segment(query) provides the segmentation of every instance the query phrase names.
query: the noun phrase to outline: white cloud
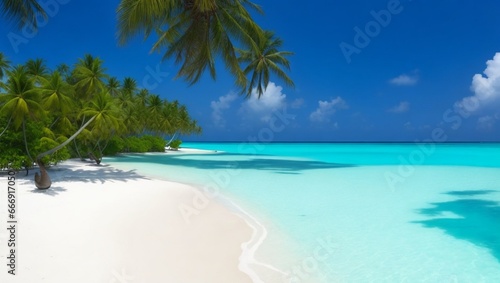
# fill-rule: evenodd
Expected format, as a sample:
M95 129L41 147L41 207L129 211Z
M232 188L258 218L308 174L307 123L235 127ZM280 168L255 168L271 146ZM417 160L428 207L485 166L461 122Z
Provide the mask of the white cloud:
M228 95L222 96L216 101L211 101L211 105L210 106L212 110L212 120L214 124L218 127L224 127L225 125L225 120L223 116L223 110L229 109L231 105L231 104L237 97L237 95L233 93L229 93Z
M409 102L404 101L402 102L401 102L397 105L393 107L388 110L389 112L398 113L403 113L409 111L410 106Z
M408 86L415 85L418 81L418 76L416 75L411 76L409 75L403 74L399 76L391 79L389 82L394 85L401 86Z
M259 99L255 88L253 91L251 97L242 103L240 110L240 114L244 116L244 118L251 119L255 117L264 122L269 121L273 112L278 109L284 108L286 105L286 95L282 93L282 87L278 86L274 83L270 82L267 87L265 91Z
M318 107L315 111L311 113L309 117L311 121L316 122L328 122L330 121L330 117L335 114L337 110L349 108L346 102L339 96L338 98L332 99L329 101L318 101Z
M291 104L291 108L293 109L297 109L301 108L304 104L304 99L300 98L298 98L294 100Z
M483 73L485 76L478 74L474 75L472 80L471 89L474 93L474 95L466 97L455 103L455 106L463 111L471 113L476 111L485 105L490 104L500 98L500 53L496 53L493 59L486 62L487 66Z
M493 116L483 116L478 118L477 125L478 129L483 130L487 130L485 131L491 130L493 129L497 118Z

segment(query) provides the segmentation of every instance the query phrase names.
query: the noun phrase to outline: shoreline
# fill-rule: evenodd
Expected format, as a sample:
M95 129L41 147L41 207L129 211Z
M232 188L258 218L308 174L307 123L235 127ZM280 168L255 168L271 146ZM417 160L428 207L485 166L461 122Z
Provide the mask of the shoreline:
M267 235L266 227L224 195L209 203L207 209L198 215L195 223L187 225L182 223L176 204L189 200L201 190L191 185L147 177L137 173L133 170L126 172L104 163L99 166L87 162L71 159L50 168L49 173L54 182L53 187L46 191L36 191L33 182L33 170L26 178L21 171L18 175L18 194L20 208L19 255L19 273L12 282L38 282L44 280L48 282L64 282L79 275L75 282L109 282L124 272L135 278L133 282L154 282L159 279L170 279L176 282L198 282L201 273L203 282L264 282L251 266L256 265L266 266L275 272L282 272L272 266L255 260L255 253ZM129 226L144 225L148 222L146 226L159 231L146 235ZM80 265L87 266L95 273L90 277ZM6 256L6 247L0 247L0 257ZM142 248L134 247L133 241L141 241ZM87 241L97 236L101 241L97 243ZM129 268L111 267L118 262ZM7 235L3 230L0 234L0 243ZM7 272L0 269L2 282ZM147 257L140 262L133 255ZM63 237L59 240L50 239L50 235ZM0 200L2 206L7 202L3 195ZM68 262L73 264L62 270ZM163 220L170 220L168 227ZM137 207L129 207L134 201ZM173 250L177 256L169 256ZM3 214L0 221L5 222ZM94 263L85 263L90 259ZM96 233L95 228L102 229Z
M214 200L245 221L246 225L253 230L251 238L247 241L241 243L242 248L242 252L239 258L239 262L238 266L240 270L251 278L253 283L258 283L265 282L260 277L279 279L289 274L272 265L268 264L256 259L256 254L264 243L268 235L268 231L265 225L258 221L256 217L251 214L244 209L233 200L222 193L218 193L215 197L206 197L210 200ZM190 147L182 147L177 150L173 150L166 147L164 152L170 155L173 154L215 154L224 153L224 151L220 151L194 148ZM184 184L196 190L203 195L203 190L200 184L180 182L166 178L162 178L158 176L145 174L148 178ZM250 265L265 268L258 271ZM148 154L163 154L161 153L145 153Z

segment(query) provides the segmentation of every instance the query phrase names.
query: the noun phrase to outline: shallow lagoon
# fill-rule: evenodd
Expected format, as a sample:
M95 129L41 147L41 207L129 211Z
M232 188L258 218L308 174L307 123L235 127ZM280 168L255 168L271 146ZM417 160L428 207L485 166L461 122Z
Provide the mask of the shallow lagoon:
M218 151L213 154L151 154L109 158L105 161L119 168L136 168L138 172L152 176L196 185L213 192L214 188L265 223L271 223L298 246L293 252L298 258L291 264L286 253L274 254L273 264L291 274L283 277L283 282L307 282L311 280L329 282L500 282L500 144L368 144L288 143L266 144L232 143L187 143L182 146ZM262 248L262 256L269 256L271 250L281 243L271 228L269 236ZM314 253L326 243L327 247L320 253Z

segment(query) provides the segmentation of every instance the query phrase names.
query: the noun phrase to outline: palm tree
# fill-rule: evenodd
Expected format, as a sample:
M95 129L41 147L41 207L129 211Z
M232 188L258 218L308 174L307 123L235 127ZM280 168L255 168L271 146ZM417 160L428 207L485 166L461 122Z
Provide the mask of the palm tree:
M137 101L138 105L143 106L145 107L147 104L148 98L150 94L148 90L146 89L141 89L137 95L136 96L136 103Z
M36 172L34 178L36 187L41 190L50 188L52 183L49 175L46 170L45 165L42 161L42 159L44 156L52 154L65 146L75 138L91 123L92 123L96 116L93 116L76 132L68 139L52 149L45 152L39 154L36 158L36 163L38 164L40 171L40 175Z
M91 102L86 106L80 115L83 116L91 116L89 120L76 132L69 138L65 141L57 146L45 152L41 153L36 157L36 161L40 168L41 176L36 172L35 179L35 183L38 189L48 189L52 183L43 163L41 160L44 156L52 154L65 146L73 140L92 123L94 123L93 129L101 133L109 132L114 127L119 127L118 113L116 107L110 94L102 92L95 95Z
M183 105L179 105L178 101L169 102L164 100L161 114L160 125L160 129L162 133L167 134L171 136L169 141L167 143L167 147L175 138L179 134L201 133L201 128L197 125L196 121L192 120L188 113L187 108Z
M292 52L284 51L279 51L279 49L283 43L281 39L275 37L274 33L270 31L265 31L263 37L260 37L257 41L257 49L243 50L238 50L240 56L239 61L243 63L248 63L244 70L245 75L252 73L251 78L246 90L245 90L247 97L251 95L254 88L255 88L259 98L263 94L269 83L270 77L270 73L274 73L276 75L288 85L293 87L294 83L280 66L281 65L289 70L290 66L289 61L284 57L292 55L294 54Z
M70 68L67 64L64 63L57 65L56 69L61 75L64 79L65 80L67 80L70 76L71 75Z
M96 158L92 153L92 157L99 165L101 156L104 149L100 144L101 140L110 140L112 135L119 131L123 128L120 109L116 105L111 95L107 92L101 92L95 96L93 100L82 110L82 115L95 117L95 120L91 129L91 133L95 141L96 146L99 150L99 156Z
M178 125L177 125L179 133L184 134L188 134L193 132L195 133L199 133L201 132L201 128L197 125L196 121L192 120L185 105L181 105L179 108L178 115Z
M117 97L121 89L120 88L120 81L115 77L110 77L106 85L106 88L107 90L113 97Z
M75 93L74 88L65 81L58 71L54 71L45 81L40 90L42 97L42 102L43 108L47 110L55 117L50 128L57 123L63 134L69 134L72 129L74 128L70 118L74 115L75 105L73 98Z
M149 130L157 134L158 134L162 132L161 125L161 116L163 105L162 99L157 95L151 93L148 97L147 105L146 109L147 117L148 117L147 121L148 124L146 125Z
M135 108L136 113L138 114L137 121L139 125L139 129L138 133L144 133L146 130L148 126L148 117L145 115L139 115L142 113L146 113L147 111L147 107L149 98L151 95L147 89L141 89L135 96L134 98Z
M1 51L0 53L0 81L2 80L4 76L6 71L10 69L10 61L7 60L7 59ZM1 88L1 84L0 86Z
M117 92L116 100L117 106L122 109L133 108L134 106L134 93L135 93L137 89L137 85L135 80L128 77L124 79L122 87L120 88L118 94Z
M136 107L127 107L125 108L121 108L122 117L123 123L123 129L122 133L125 135L129 135L137 133L141 133L143 132L143 128L142 124L140 120L141 115L137 115L139 114ZM144 112L139 112L142 113Z
M49 71L45 64L43 59L38 58L38 59L33 60L33 59L28 60L25 65L27 74L33 79L36 86L40 85L44 81L47 76L49 72Z
M41 14L46 20L47 16L42 6L35 0L2 0L0 3L0 13L17 24L19 28L20 28L27 24L37 28L37 15Z
M104 81L109 77L105 72L105 70L102 65L104 63L98 58L94 58L92 55L86 54L83 59L79 59L78 63L76 65L72 75L75 81L75 87L77 92L77 96L81 98L88 99L92 98L96 94L103 91L105 89L105 85Z
M170 102L165 100L163 101L162 114L162 128L163 132L172 136L170 140L167 144L173 140L176 135L176 133L179 129L179 105L177 100Z
M10 69L10 63L1 51L0 53L0 92L5 86L3 81L2 81L6 72ZM9 126L12 120L12 117L10 117L4 129L0 134L0 138L3 135ZM0 96L0 107L2 107L4 102L4 98ZM0 114L2 114L1 111Z
M123 80L123 84L121 90L123 92L127 95L125 96L132 97L137 91L137 83L135 79L128 77L127 77Z
M35 88L33 81L29 78L25 67L20 65L7 73L9 77L5 86L6 94L2 98L5 102L0 110L0 113L4 113L9 116L12 120L13 125L15 129L19 129L22 126L23 133L26 152L29 158L33 161L31 157L27 141L25 125L28 118L35 119L45 115L40 103L39 90Z
M163 59L174 58L181 66L177 76L185 79L191 84L196 83L207 68L212 78L216 78L215 62L218 55L222 58L228 70L235 76L237 85L243 88L246 86L246 79L239 65L235 50L235 44L239 43L248 48L256 47L254 39L262 36L262 31L252 18L246 7L262 12L259 6L247 0L185 0L181 1L133 0L122 0L118 8L118 36L120 43L124 43L137 34L142 33L147 37L153 32L157 33L159 37L151 51L161 51L166 48Z

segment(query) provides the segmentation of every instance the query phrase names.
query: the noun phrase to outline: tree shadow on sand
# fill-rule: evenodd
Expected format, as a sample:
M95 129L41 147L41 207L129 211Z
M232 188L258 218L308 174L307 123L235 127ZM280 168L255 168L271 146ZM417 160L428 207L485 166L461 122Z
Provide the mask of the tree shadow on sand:
M472 197L478 197L493 193L498 193L498 191L490 190L470 190L466 191L451 191L444 194L458 197L459 199L445 202L431 203L433 207L419 210L419 213L433 218L432 219L421 221L414 221L428 228L439 228L455 238L468 241L474 244L488 249L496 259L500 262L500 203L485 199L478 199ZM444 213L453 213L457 217L439 217Z
M48 189L44 190L36 189L30 190L31 193L42 194L50 196L56 196L63 192L64 192L68 190L59 186L52 186Z
M63 176L56 176L59 178L53 178L54 182L60 181L75 182L98 183L104 184L109 181L113 181L126 182L130 180L144 180L148 178L141 175L137 174L135 169L127 171L110 167L100 167L95 170L73 169L69 169L65 172L61 174ZM49 174L51 173L49 170Z
M306 170L323 169L354 167L358 165L331 163L313 160L291 159L281 158L276 156L268 157L265 155L258 155L254 156L250 155L229 153L218 153L209 156L205 154L173 155L164 155L164 158L159 158L158 155L131 155L115 158L111 162L131 162L170 165L195 168L200 169L249 169L275 171L280 174L298 174L298 172ZM199 159L196 157L204 157Z
M31 184L33 182L33 188L30 192L39 194L43 194L51 196L55 196L68 190L58 185L61 182L72 182L97 183L104 184L107 182L126 182L130 180L147 180L147 177L137 174L135 170L128 170L128 171L117 169L105 164L101 165L97 165L89 163L88 165L89 169L74 168L71 166L66 166L64 165L51 167L47 170L52 180L53 184L49 189L43 190L36 189L33 181L32 176L23 176L22 179L24 179Z

